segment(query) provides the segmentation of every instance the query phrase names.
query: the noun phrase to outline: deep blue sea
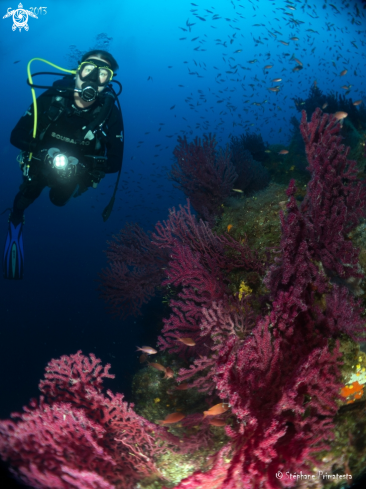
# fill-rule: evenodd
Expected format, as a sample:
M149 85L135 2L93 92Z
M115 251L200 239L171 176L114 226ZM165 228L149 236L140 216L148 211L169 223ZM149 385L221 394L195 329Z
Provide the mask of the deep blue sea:
M125 129L125 151L121 179L113 212L106 224L100 216L113 191L117 174L108 175L96 189L92 189L58 209L50 202L47 189L26 211L24 229L25 265L24 280L17 281L0 280L0 420L38 396L38 384L48 360L81 350L86 354L93 352L105 363L111 363L116 379L106 384L115 391L123 392L131 401L131 382L134 372L140 368L136 345L155 345L158 332L153 320L159 311L160 300L152 301L144 310L143 316L123 321L108 314L97 290L98 273L106 266L107 241L128 222L136 222L146 230L152 230L156 222L167 217L169 208L185 203L185 197L167 178L178 136L187 136L188 140L215 132L219 145L225 146L233 135L237 136L248 131L261 134L265 143L289 144L291 116L300 118L293 97L307 98L310 89L315 83L324 93L339 92L353 99L366 101L366 11L361 1L319 0L284 1L280 0L185 0L91 1L47 0L42 4L27 1L22 7L37 14L37 18L28 17L28 29L12 29L13 17L3 18L9 10L17 9L17 3L0 0L1 67L0 86L0 212L11 206L23 178L16 159L19 151L9 143L10 132L31 103L31 91L26 82L28 62L33 58L42 58L66 69L76 68L81 54L95 47L110 51L120 64L116 79L122 83L123 91L119 98L122 109ZM0 216L0 240L5 240L9 212ZM46 64L34 60L31 72L55 71ZM38 75L37 82L49 85L58 77ZM277 85L281 88L276 93L268 89Z

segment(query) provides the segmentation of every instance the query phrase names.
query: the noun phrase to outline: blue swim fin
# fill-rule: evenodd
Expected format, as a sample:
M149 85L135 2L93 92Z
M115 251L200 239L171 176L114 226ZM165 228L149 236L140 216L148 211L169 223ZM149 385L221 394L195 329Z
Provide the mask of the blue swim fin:
M23 238L22 234L23 226L23 221L14 224L10 216L9 223L8 232L5 245L3 260L3 274L5 279L23 279L24 257Z

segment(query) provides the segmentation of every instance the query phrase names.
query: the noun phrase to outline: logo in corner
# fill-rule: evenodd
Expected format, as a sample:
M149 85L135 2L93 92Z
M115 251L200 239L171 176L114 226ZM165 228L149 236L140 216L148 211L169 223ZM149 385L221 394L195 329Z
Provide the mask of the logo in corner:
M10 8L9 8L7 13L3 18L3 19L11 16L13 17L13 21L12 30L15 31L18 27L20 32L23 27L27 32L29 29L27 22L28 24L28 16L34 17L34 18L38 19L38 18L33 12L26 10L23 9L23 5L19 2L18 9L14 10L10 10Z

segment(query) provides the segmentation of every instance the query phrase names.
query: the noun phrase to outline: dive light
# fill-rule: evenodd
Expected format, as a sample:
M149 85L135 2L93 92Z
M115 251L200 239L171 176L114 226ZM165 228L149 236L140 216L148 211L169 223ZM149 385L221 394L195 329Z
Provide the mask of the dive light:
M72 156L68 156L60 152L59 148L50 148L47 154L49 162L52 168L56 170L59 176L69 177L72 174L76 172L76 166L79 162L78 159Z

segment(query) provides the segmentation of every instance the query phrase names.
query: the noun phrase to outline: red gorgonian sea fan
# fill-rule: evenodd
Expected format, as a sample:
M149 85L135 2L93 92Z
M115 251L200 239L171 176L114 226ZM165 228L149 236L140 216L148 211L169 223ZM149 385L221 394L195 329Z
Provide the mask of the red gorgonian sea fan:
M164 277L163 269L167 264L169 255L167 251L158 247L151 241L151 236L136 224L128 224L108 243L109 247L106 252L108 263L107 267L99 274L99 284L100 296L104 299L110 311L115 315L125 318L131 315L136 316L141 314L141 309L156 293Z
M139 480L152 475L162 479L153 459L160 454L165 453L166 449L156 443L157 439L164 440L171 445L178 445L179 441L165 429L136 414L133 409L133 405L123 401L123 394L114 394L109 390L104 394L102 390L103 379L115 377L109 373L110 364L103 367L93 353L87 358L80 351L75 354L51 361L46 368L45 379L40 382L39 388L43 394L39 400L32 400L29 406L24 407L24 413L12 413L13 420L0 420L0 457L10 464L16 477L33 487L41 489L57 488L62 489L76 488L107 489L117 488L126 489L134 489Z
M183 191L187 198L189 198L194 209L201 217L212 225L215 223L215 216L221 215L221 206L230 194L237 176L234 165L231 161L231 155L228 145L225 150L222 149L216 150L217 142L215 137L210 134L204 136L203 141L197 137L194 142L188 143L186 137L182 138L178 137L178 144L174 150L174 154L177 160L172 166L170 174L170 179L175 182L177 188Z

